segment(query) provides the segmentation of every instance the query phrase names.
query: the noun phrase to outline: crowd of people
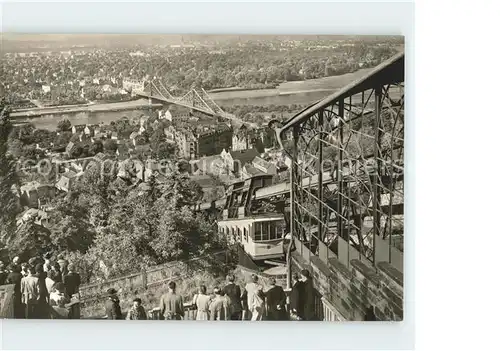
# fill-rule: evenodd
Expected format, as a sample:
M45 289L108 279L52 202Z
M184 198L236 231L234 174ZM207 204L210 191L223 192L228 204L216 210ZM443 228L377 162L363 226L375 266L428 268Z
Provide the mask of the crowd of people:
M314 320L315 313L314 290L309 270L302 270L300 274L294 273L293 278L293 284L288 305L286 293L283 288L277 285L274 278L270 278L270 287L265 291L257 275L252 275L251 281L246 284L243 289L235 283L235 277L231 274L227 276L227 283L223 288L215 287L210 295L205 285L200 286L197 294L186 304L182 296L177 292L176 283L172 281L168 283L168 292L161 297L159 307L155 309L159 314L157 319L172 320L178 320L187 319L186 312L186 306L188 310L195 310L195 320L250 320L254 321L267 320ZM122 313L116 289L110 288L107 292L107 299L105 303L106 317L110 319L147 320L148 316L143 306L140 298L134 298L132 306L126 314Z
M314 290L309 270L302 270L300 275L295 272L288 302L284 289L276 283L276 279L270 278L270 287L265 290L257 275L252 275L250 280L243 288L235 283L235 277L231 274L227 276L227 284L222 287L215 287L210 294L205 285L200 285L197 294L186 303L182 295L177 292L176 282L172 281L168 283L168 292L162 296L156 309L157 318L148 316L140 298L134 298L131 307L126 313L122 312L117 290L113 288L107 290L104 306L107 319L145 320L149 319L180 320L189 318L185 314L187 310L194 311L193 320L250 320L254 321L267 320L313 320L315 313ZM40 258L35 257L26 262L20 262L19 257L15 257L7 268L0 260L0 285L13 284L14 317L24 319L80 319L80 278L73 265L60 256L53 259L47 254Z
M81 283L79 274L75 272L75 267L62 256L57 257L53 259L48 253L40 257L33 257L27 262L21 262L18 256L14 257L8 267L0 260L0 285L9 284L14 284L13 301L14 318L37 319L76 319L80 318L79 305L79 288Z

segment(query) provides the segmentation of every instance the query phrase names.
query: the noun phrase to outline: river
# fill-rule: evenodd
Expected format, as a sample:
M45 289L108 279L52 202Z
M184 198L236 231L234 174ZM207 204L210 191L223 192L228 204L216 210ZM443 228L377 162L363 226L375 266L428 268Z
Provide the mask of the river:
M303 81L282 83L275 89L246 90L215 92L209 94L215 102L224 109L225 106L240 105L271 105L310 104L319 100L333 93L345 85L367 73L371 69L362 69L356 72L347 74L340 76L328 77ZM59 121L65 118L69 119L73 125L90 124L97 124L101 123L108 124L125 116L129 118L138 117L146 112L147 110L131 107L131 109L119 111L107 111L83 112L49 115L27 119L22 122L31 122L36 127L51 130L55 130Z

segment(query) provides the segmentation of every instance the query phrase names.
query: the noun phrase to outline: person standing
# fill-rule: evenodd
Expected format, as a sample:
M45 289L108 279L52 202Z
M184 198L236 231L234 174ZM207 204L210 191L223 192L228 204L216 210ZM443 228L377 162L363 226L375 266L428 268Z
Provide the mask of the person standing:
M193 301L193 305L195 305L197 310L196 315L196 320L209 320L209 311L211 299L211 296L207 295L207 289L205 285L201 285L199 289L199 293L194 296Z
M215 297L210 306L210 320L214 321L215 320L220 321L225 320L229 320L229 305L228 298L224 296L220 288L216 287L214 290Z
M308 270L305 269L301 271L303 290L303 301L302 299L303 307L303 312L304 320L311 321L315 319L315 292L310 274Z
M63 255L59 255L57 261L58 264L60 268L61 274L63 276L65 276L68 272L67 265L68 267L68 262L64 257Z
M22 318L23 316L22 300L21 287L21 281L23 277L21 273L21 267L18 265L13 265L10 272L5 280L9 284L14 284L14 318Z
M246 321L244 320L248 320L249 313L248 300L248 294L246 290L244 288L241 296L242 308L242 316L241 320Z
M70 300L65 296L64 289L64 285L60 282L54 284L53 288L49 295L49 304L50 314L52 319L69 319L69 311L66 305Z
M294 272L293 277L293 283L291 292L290 297L290 318L293 320L303 320L303 305L302 301L303 297L303 283L300 279L298 274Z
M107 318L111 320L118 320L123 319L120 303L119 299L117 295L117 291L113 288L111 288L107 290L107 299L105 303L105 307Z
M251 314L251 321L261 320L262 318L264 306L264 301L263 290L262 286L258 282L258 278L256 274L252 274L251 279L253 280L244 287L247 293L247 300L248 308Z
M50 253L46 253L43 255L44 261L43 268L45 272L49 272L51 268Z
M20 264L20 260L19 256L15 256L12 260L12 266L19 266Z
M25 315L25 319L35 319L36 317L37 308L40 297L39 284L38 279L35 275L35 271L34 267L30 266L27 269L27 276L21 279L21 286L22 302L26 306Z
M265 295L263 291L263 286L259 285L253 297L252 305L252 321L261 321L264 315L265 309Z
M286 295L282 287L276 285L276 279L271 277L271 285L270 289L265 293L266 297L267 309L268 313L267 315L269 320L284 320L285 309L286 301Z
M228 283L223 289L223 293L229 298L230 320L242 320L242 296L240 287L234 283L235 277L230 273L227 277Z
M75 268L73 264L68 264L67 268L68 272L64 277L63 275L63 283L65 287L66 291L66 293L70 299L73 295L78 293L81 282L80 276L78 273L74 272Z
M59 282L60 283L55 283L51 292L50 291L49 300L49 305L52 306L64 306L67 302L68 304L69 300L66 296L65 292L65 288L63 284Z
M147 316L144 308L142 305L142 300L139 298L135 298L133 301L133 305L129 310L127 314L126 320L147 320Z
M21 273L23 277L27 277L28 275L28 264L26 263L22 263L21 266Z
M53 271L49 271L45 273L47 273L47 276L45 280L48 293L49 293L49 297L52 290L53 288L56 283L53 279Z
M39 298L38 307L37 305L38 313L37 311L38 318L44 319L48 318L49 314L49 293L46 284L47 273L43 270L43 266L40 262L35 266L36 276L38 278L39 290L39 294L40 294Z
M160 306L160 313L164 316L165 320L181 320L184 316L184 311L183 300L181 296L176 293L176 286L175 282L171 281L168 285L168 292L161 297Z
M52 274L51 275L51 279L53 279L56 283L61 282L62 282L62 275L59 264L57 262L53 262L50 271L54 273Z

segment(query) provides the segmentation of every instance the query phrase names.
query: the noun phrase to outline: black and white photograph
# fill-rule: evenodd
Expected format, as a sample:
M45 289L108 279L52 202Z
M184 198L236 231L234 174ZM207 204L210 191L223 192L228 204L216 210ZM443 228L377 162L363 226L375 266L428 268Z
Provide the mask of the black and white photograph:
M405 36L366 35L134 34L53 34L5 32L1 34L0 107L0 319L48 319L206 321L325 321L404 321L404 312Z

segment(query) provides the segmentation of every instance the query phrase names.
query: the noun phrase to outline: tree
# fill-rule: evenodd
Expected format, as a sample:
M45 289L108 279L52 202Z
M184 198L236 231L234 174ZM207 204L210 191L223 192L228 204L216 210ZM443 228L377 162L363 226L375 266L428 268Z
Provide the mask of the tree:
M6 242L10 252L14 253L22 258L26 259L30 257L40 256L45 252L53 249L50 237L50 232L47 228L35 223L33 219L30 219L29 221L21 225Z
M66 147L70 140L72 136L72 133L70 132L62 132L54 138L54 146L55 148Z
M87 251L93 242L93 239L95 234L94 227L89 222L85 215L83 215L74 211L65 211L62 209L58 209L52 216L53 225L51 226L50 241L57 251L67 250L73 252L77 251L83 253ZM66 204L66 208L73 205Z
M99 153L103 152L104 148L103 143L99 140L97 140L90 146L89 153L93 156Z
M74 146L71 150L69 154L69 156L71 159L75 159L80 157L82 155L83 151L83 149L81 145L77 144L78 145L74 145Z
M21 156L23 152L23 146L24 144L18 139L11 139L8 146L9 152L12 156L17 158L21 157Z
M42 147L46 148L50 146L50 144L55 141L54 140L56 135L55 133L45 129L35 129L32 136L33 142L38 144Z
M151 145L153 148L162 143L166 141L166 138L164 132L164 127L154 130L153 132L149 138L149 141Z
M30 123L27 123L16 127L13 132L13 137L18 139L25 144L32 144L33 142L33 138L32 136L35 129L34 125Z
M197 254L204 249L204 244L208 235L204 230L206 227L201 226L199 220L187 206L177 209L168 209L162 213L159 223L159 232L152 242L152 246L157 254L165 261L184 259Z
M107 139L104 143L103 145L103 149L108 152L112 152L112 153L116 152L118 146L117 145L116 141L111 139Z
M70 131L72 127L71 122L66 118L58 122L57 126L57 130L60 132Z
M5 243L14 233L16 226L16 216L19 211L18 199L13 191L13 187L18 187L18 179L15 170L15 162L12 156L7 153L8 149L8 137L12 130L12 126L10 122L9 109L2 100L0 103L0 196L1 200L0 223L0 241Z
M40 158L45 156L45 152L39 149L32 145L27 145L29 146L26 146L22 149L21 156L26 159L36 160Z
M115 122L114 126L113 126L115 131L117 132L120 137L129 137L130 134L134 131L135 127L131 125L127 117L122 117L122 118Z
M175 159L177 154L177 145L173 143L169 142L162 142L153 146L152 158L159 160Z
M76 143L80 141L80 137L79 134L72 134L70 137L70 141L74 143Z
M253 147L260 153L264 153L265 152L264 145L260 137L256 136L258 137L253 138L252 143Z
M106 269L99 274L102 278L107 279L131 273L140 269L144 264L140 255L136 252L134 240L133 236L129 235L123 235L121 231L113 227L107 227L97 234L93 245L86 256L94 256Z
M143 135L138 135L135 140L136 144L136 145L140 146L138 145L145 145L147 141L146 137Z

